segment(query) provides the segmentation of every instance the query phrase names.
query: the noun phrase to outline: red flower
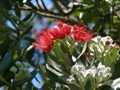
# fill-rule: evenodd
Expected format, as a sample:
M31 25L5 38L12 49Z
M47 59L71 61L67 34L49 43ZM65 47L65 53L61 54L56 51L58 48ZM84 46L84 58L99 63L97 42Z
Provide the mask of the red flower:
M36 49L39 49L45 52L49 52L51 49L53 45L53 37L48 31L44 31L42 32L38 32L35 39L36 40L34 44L34 45Z
M86 42L90 41L90 40L92 37L92 33L87 31L87 28L85 26L81 25L74 25L73 27L70 25L66 24L63 22L59 22L56 27L55 27L51 29L45 29L44 31L40 32L37 33L35 40L36 40L34 44L35 48L40 49L44 52L49 52L51 49L53 45L54 40L63 38L68 35L71 34L75 40L77 40L81 42Z
M73 28L72 33L81 32L87 31L87 27L83 25L79 25L81 24L77 25L74 25Z
M57 23L59 24L55 27L51 29L44 29L44 31L40 32L39 31L36 35L35 41L36 40L34 44L35 48L40 49L45 52L49 52L51 49L53 45L53 42L54 40L63 38L71 32L71 26L68 25L62 22L59 22L61 23Z
M63 38L69 34L70 34L71 30L71 26L62 22L59 22L56 27L54 27L52 31L49 32L54 36L55 39L59 39Z
M58 24L58 28L61 29L64 34L67 35L71 33L72 26L67 24L63 22L59 22Z
M93 35L91 32L87 31L87 28L85 26L81 25L74 25L73 28L73 32L72 30L73 36L74 39L79 41L82 42L86 42L90 41Z

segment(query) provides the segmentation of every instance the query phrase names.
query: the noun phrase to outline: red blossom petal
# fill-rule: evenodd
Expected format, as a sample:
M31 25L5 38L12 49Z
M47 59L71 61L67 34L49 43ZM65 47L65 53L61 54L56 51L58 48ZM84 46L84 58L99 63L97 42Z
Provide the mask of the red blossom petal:
M61 39L70 34L71 30L72 27L69 25L62 22L59 22L56 27L52 28L54 29L49 32L56 38L54 39Z
M53 45L53 41L50 34L47 32L38 32L35 39L36 40L34 44L35 48L38 49L39 49L45 52L49 52L51 49Z
M74 39L79 41L82 42L87 42L91 40L93 34L92 33L87 31L87 28L83 25L76 25L72 26L67 24L63 22L59 22L56 27L55 27L51 29L45 29L44 31L40 32L39 31L36 35L35 42L34 44L35 48L39 49L45 52L49 52L51 49L53 45L53 41L57 39L61 39L70 34L71 35L72 35Z
M86 42L90 41L93 35L91 32L87 31L87 28L85 26L81 25L74 25L72 33L73 33L73 37L74 39L79 41L82 42Z
M72 33L77 32L85 32L87 29L88 28L84 25L74 25L73 28Z
M58 39L66 37L65 36L65 34L58 28L52 28L54 29L49 32L54 36L54 39Z

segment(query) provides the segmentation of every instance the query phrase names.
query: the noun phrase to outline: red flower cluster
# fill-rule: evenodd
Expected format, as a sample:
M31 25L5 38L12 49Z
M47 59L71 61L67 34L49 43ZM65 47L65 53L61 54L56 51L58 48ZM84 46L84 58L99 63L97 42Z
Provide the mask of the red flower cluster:
M87 27L86 27L82 25L74 25L73 30L73 37L74 39L79 41L82 42L86 42L90 41L93 35L92 33L87 31Z
M34 44L34 45L36 49L40 49L45 52L49 52L51 49L53 45L54 41L54 40L59 39L61 39L68 35L71 35L74 39L79 41L82 42L86 42L90 41L90 40L92 37L92 33L88 32L86 28L87 27L82 26L84 25L79 26L81 25L76 25L72 26L67 24L63 22L59 22L54 28L50 29L46 29L41 32L38 32L35 39L36 40Z
M36 37L35 41L36 40L34 44L35 48L37 49L41 49L45 52L47 52L52 48L53 42L53 38L55 38L51 35L53 34L51 34L47 31L43 31L38 33L37 33Z
M62 22L59 22L57 26L55 26L52 30L48 31L53 35L54 39L61 39L65 37L65 36L70 34L72 26Z

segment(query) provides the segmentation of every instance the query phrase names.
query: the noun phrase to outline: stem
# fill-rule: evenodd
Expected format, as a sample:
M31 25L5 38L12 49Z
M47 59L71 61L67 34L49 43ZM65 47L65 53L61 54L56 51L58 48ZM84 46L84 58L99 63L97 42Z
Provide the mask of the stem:
M41 8L41 7L38 1L39 0L36 0L37 4L39 8L40 10Z
M85 43L81 53L78 55L77 60L83 55L87 48L87 43Z
M45 10L48 10L46 6L45 5L43 0L41 0L43 6Z
M65 17L65 15L61 15L60 13L50 12L52 11L40 10L42 11L34 9L31 7L22 7L18 6L18 7L20 10L29 11L38 15L43 16L50 18L62 20L66 22L74 23L78 23L79 22L71 18Z
M18 8L25 11L30 11L39 15L42 16L53 18L58 19L63 19L64 21L65 18L56 14L56 13L49 12L43 11L35 10L31 8L21 7Z

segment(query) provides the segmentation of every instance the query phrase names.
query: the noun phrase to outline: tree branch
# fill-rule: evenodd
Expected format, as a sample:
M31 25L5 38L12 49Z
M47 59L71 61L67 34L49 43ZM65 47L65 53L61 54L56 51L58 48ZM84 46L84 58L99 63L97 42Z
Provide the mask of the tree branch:
M27 6L22 6L24 7L19 6L18 7L20 10L29 11L38 15L46 17L55 19L62 20L66 22L73 23L78 23L78 21L77 21L73 18L71 18L67 15L61 15L60 13L56 13L51 11L42 10L36 9L31 8L33 7Z
M39 9L41 9L41 7L38 1L39 0L36 0L37 4Z
M18 8L25 11L28 11L38 14L38 15L52 18L65 20L67 19L63 16L61 16L56 13L51 12L47 11L43 11L35 10L31 8L21 7Z
M45 5L43 0L41 0L43 6L45 10L48 10L46 6Z

